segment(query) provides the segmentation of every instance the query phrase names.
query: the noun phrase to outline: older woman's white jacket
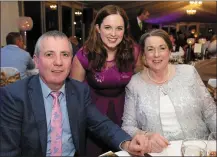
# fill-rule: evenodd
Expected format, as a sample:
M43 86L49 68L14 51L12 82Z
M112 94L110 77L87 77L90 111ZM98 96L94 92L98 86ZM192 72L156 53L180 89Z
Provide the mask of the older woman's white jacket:
M195 68L192 66L182 64L184 65L176 65L176 75L170 80L165 84L162 85L163 90L167 93L174 107L177 119L181 127L182 133L177 136L170 136L170 140L180 140L186 138L207 138L210 132L216 131L216 105L213 99L203 83ZM161 87L153 84L146 83L141 77L139 72L133 76L126 88L125 105L124 109L122 129L124 130L132 136L135 135L138 130L141 130L159 133L164 136L164 133L162 129L160 114L160 102L159 88Z

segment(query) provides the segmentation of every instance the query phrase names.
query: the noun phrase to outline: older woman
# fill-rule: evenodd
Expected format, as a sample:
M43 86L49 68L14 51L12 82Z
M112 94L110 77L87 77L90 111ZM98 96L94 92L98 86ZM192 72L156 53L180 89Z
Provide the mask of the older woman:
M144 62L146 67L140 72L134 75L126 88L126 93L122 128L132 136L138 133L145 133L151 141L152 145L152 152L159 152L168 145L168 140L179 140L192 137L199 138L207 138L210 132L216 131L216 106L213 99L207 90L194 67L189 65L169 65L169 58L171 54L172 45L168 34L164 31L160 29L156 29L146 33L141 38L142 55L144 56Z

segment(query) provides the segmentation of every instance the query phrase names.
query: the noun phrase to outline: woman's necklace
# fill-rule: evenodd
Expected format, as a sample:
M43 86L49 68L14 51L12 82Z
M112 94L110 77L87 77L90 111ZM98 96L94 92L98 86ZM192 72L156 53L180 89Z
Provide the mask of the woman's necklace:
M149 79L155 83L160 84L162 84L168 81L169 79L170 73L170 69L168 64L168 71L167 78L164 80L160 82L155 80L150 76L148 68L147 71L147 75Z

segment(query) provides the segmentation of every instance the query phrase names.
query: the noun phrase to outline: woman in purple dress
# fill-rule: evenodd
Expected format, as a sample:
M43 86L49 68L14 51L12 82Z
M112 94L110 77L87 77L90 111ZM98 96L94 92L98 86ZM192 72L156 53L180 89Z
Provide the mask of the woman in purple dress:
M141 65L139 63L140 59L138 59L139 54L140 50L138 45L134 44L128 33L128 18L124 10L118 6L112 5L108 5L99 10L98 12L94 20L93 20L88 39L84 44L84 45L77 53L73 60L72 64L71 77L77 80L86 82L90 87L92 96L92 100L96 105L102 114L106 115L115 123L121 127L121 120L123 113L125 93L125 86L127 85L131 78L137 65ZM93 141L99 145L97 146L103 148L103 151L96 148L88 141L87 150L87 154L91 156L96 156L107 150L100 142Z

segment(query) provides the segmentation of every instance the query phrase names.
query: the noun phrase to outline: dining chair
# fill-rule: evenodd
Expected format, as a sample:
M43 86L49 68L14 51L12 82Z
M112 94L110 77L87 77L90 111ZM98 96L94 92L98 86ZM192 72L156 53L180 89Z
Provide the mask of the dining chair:
M0 87L2 87L12 83L16 82L16 81L21 79L20 74L20 73L16 68L10 67L0 67L0 72L1 70L0 77Z

